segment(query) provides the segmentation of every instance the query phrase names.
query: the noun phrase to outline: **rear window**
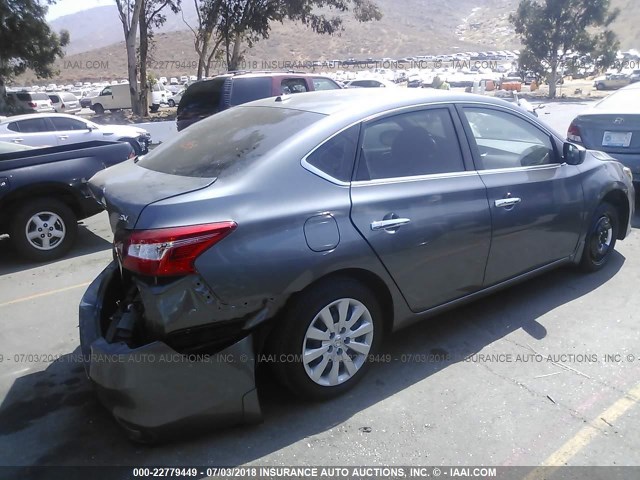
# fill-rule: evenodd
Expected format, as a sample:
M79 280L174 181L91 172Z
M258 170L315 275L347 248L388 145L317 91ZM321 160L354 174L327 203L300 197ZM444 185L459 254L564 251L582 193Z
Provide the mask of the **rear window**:
M77 99L77 98L74 94L70 93L64 93L63 92L62 97L65 101L76 101Z
M191 110L216 110L220 107L220 102L223 86L226 78L213 79L213 80L197 82L188 87L183 96L180 102L179 108L179 112Z
M270 151L323 117L321 114L281 108L263 107L238 107L223 112L196 123L139 160L138 165L151 170L169 174L192 177L213 178L231 174L247 168Z
M625 89L615 92L604 99L597 104L596 108L618 109L622 112L626 112L630 109L640 104L640 88L633 89Z
M234 78L231 94L231 99L230 103L232 106L239 105L263 98L272 97L272 91L271 86L273 80L269 77L249 77L247 78Z

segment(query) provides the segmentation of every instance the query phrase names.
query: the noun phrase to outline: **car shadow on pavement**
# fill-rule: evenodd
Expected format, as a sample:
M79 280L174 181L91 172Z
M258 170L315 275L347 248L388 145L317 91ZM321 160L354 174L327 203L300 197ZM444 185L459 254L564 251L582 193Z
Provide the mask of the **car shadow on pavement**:
M35 262L22 258L13 247L9 236L0 236L0 275L15 273L33 268L46 266L62 260L66 260L107 250L111 248L111 243L89 229L82 224L79 224L78 233L75 244L67 254L60 259L47 262Z
M254 461L304 440L309 448L316 443L312 436L332 430L332 435L357 435L363 449L368 445L367 434L373 431L372 442L376 432L376 421L361 425L353 417L362 411L466 359L518 329L522 329L532 337L532 345L546 337L547 329L537 321L542 316L597 289L615 276L625 263L625 258L616 251L607 265L601 272L585 275L573 268L559 269L397 332L386 339L382 353L393 360L374 364L362 382L344 396L322 403L305 403L294 398L275 383L269 373L261 372L257 381L265 421L260 424L194 434L185 431L185 437L161 445L147 446L131 443L106 411L99 404L84 374L79 349L51 363L45 370L24 375L15 380L0 408L0 465L53 465L96 466L104 465L231 466ZM423 353L434 355L434 361L405 361ZM440 421L444 412L433 410L434 422ZM296 458L287 457L281 463L296 465ZM425 390L424 396L438 396L441 392ZM344 457L339 457L336 464L345 464ZM546 322L562 321L548 316Z

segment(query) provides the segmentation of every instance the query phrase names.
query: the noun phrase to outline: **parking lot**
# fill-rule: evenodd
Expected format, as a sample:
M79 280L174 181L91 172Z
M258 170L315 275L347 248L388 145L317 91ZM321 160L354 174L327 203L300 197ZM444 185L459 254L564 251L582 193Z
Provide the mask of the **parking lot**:
M640 241L637 232L618 244L616 253L604 270L589 276L565 267L404 330L386 339L383 352L390 361L377 363L360 385L343 397L325 403L305 404L291 398L264 371L258 381L265 422L257 425L216 431L154 447L131 444L98 402L79 362L77 306L87 286L111 259L111 235L104 212L83 222L75 248L65 259L44 265L27 264L15 256L6 238L0 238L0 418L0 465L493 465L640 465L640 335L638 327L640 268ZM550 103L540 116L562 133L586 103ZM633 218L634 229L640 228L640 216Z

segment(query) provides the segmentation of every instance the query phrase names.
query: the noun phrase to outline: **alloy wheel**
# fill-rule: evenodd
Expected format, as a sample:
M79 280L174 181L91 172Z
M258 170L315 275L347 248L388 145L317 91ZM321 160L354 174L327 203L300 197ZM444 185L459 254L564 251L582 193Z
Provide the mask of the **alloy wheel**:
M63 220L58 214L47 211L35 213L28 221L25 227L25 233L28 240L31 245L38 250L47 251L55 249L58 245L62 243L66 234L66 228Z
M370 312L361 301L350 298L341 298L324 307L314 318L308 328L303 340L302 358L305 371L310 379L317 384L323 386L336 386L349 380L358 372L365 362L373 344L374 326Z

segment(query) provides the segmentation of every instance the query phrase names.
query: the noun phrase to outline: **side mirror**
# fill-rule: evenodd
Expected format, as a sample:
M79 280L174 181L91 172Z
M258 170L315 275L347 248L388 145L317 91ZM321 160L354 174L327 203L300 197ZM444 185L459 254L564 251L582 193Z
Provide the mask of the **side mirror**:
M565 142L563 148L563 157L565 162L570 165L579 165L583 163L586 157L586 149L583 147L569 142Z

